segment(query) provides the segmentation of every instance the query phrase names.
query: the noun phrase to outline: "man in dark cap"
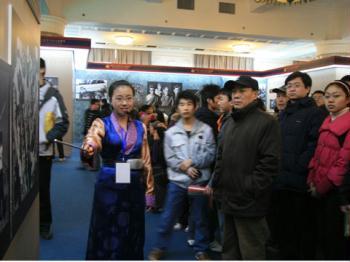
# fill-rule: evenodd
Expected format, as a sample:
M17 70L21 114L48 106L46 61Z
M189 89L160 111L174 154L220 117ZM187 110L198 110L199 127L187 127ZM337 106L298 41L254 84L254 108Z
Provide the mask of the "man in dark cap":
M323 114L325 119L329 114L329 111L327 109L325 105L325 101L324 97L325 95L324 91L320 90L317 90L313 92L311 96L314 100L318 108L321 109L321 110Z
M276 105L275 110L277 118L281 112L282 111L286 108L288 100L289 100L286 94L286 87L284 84L283 86L276 88L272 89L272 92L276 93Z
M278 169L280 154L280 134L278 122L270 115L260 109L257 102L259 86L256 80L248 76L240 76L235 83L232 93L232 100L234 108L230 117L226 121L221 131L213 182L214 196L220 194L221 208L225 218L223 251L222 256L224 260L266 260L265 247L269 232L265 218L268 208L272 182L274 177L278 174Z

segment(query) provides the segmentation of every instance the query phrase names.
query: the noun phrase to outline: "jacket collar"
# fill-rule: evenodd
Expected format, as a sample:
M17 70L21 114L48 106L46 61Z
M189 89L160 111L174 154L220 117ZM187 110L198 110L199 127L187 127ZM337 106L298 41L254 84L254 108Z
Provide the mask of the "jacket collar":
M350 112L349 112L342 115L337 118L332 122L330 116L327 117L323 123L320 129L320 133L322 131L330 130L330 131L338 136L339 136L350 130Z
M296 100L292 100L288 101L286 109L283 111L288 114L290 113L294 113L296 111L297 111L302 108L307 108L311 107L316 106L316 104L314 100L310 97L306 97Z
M256 110L258 110L258 103L257 101L253 101L245 107L241 109L234 109L231 114L231 117L236 121L238 121L246 117L247 115Z
M177 132L179 133L183 133L185 134L186 132L184 128L183 121L183 120L184 119L180 118L175 125L176 129L177 127ZM195 119L193 127L191 133L193 134L199 131L199 130L201 126L201 122L199 120Z

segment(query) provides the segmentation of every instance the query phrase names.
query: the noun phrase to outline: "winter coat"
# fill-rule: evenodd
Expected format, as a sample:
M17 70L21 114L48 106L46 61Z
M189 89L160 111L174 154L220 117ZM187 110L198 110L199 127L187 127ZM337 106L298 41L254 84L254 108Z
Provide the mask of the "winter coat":
M165 132L164 151L165 158L167 165L168 179L172 182L183 188L187 188L190 184L206 184L210 178L211 174L210 168L215 158L216 146L212 131L210 127L204 123L198 120L195 121L193 128L189 137L184 128L182 120L181 118L176 124ZM201 176L193 181L186 173L180 170L180 164L186 159L192 159L192 166L196 168L201 172Z
M214 195L221 203L221 208L224 213L229 213L238 217L261 217L266 215L268 209L271 187L274 177L278 175L280 154L280 134L278 122L270 115L260 110L255 101L243 109L239 110L234 110L231 115L226 121L220 133L220 138L219 142L212 186L214 190Z
M53 155L52 143L55 139L62 138L66 133L69 127L69 123L67 111L64 103L62 97L57 89L51 86L50 83L48 83L41 87L40 88L40 98L39 121L39 156L49 156Z
M339 188L339 197L340 205L349 205L350 203L350 174L349 170L348 170L344 177L343 183L342 184Z
M320 109L316 105L313 99L309 97L307 97L293 101L289 100L285 110L283 110L280 116L280 122L282 141L282 148L281 171L274 184L274 188L277 190L289 190L299 192L306 192L308 188L306 181L308 173L308 165L314 153L316 147L319 134L319 129L324 119L324 115Z
M309 185L313 183L318 193L322 195L328 192L335 187L339 187L343 182L344 175L348 172L349 168L350 156L350 111L332 121L330 116L327 117L323 123L319 131L320 135L318 141L316 150L314 155L310 162L309 167L310 170L307 181ZM341 143L340 139L341 136L346 136Z
M214 112L210 110L206 107L201 107L196 111L195 116L196 118L211 127L216 141L218 133L218 127L217 122L219 118L219 115L218 115Z

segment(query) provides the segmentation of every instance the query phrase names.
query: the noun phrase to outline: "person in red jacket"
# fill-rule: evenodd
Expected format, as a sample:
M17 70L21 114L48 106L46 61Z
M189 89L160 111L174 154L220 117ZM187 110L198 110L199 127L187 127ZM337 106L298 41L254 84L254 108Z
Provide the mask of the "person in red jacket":
M331 260L346 260L348 255L348 241L344 236L344 213L340 211L339 189L342 185L344 177L349 171L350 155L350 114L349 110L350 98L350 86L344 81L333 81L326 86L325 91L325 104L330 114L324 121L319 130L320 133L315 153L309 164L309 173L307 181L311 195L318 199L317 208L317 221L320 249L323 254L322 259Z

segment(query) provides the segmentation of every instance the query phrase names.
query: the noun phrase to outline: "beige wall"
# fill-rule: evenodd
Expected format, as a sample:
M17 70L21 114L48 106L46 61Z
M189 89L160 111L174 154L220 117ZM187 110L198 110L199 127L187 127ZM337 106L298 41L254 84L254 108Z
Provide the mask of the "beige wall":
M8 6L11 4L16 12L22 20L23 24L30 25L33 38L37 40L38 45L40 45L40 27L37 23L28 5L25 0L0 0L0 58L10 63L9 57L10 51L8 44L9 35L8 32L8 21L9 17L8 10Z
M7 13L7 4L4 4L8 2L9 1L4 0L0 0L0 58L6 61L8 60L7 57L7 29L6 31L7 25L7 18L8 20Z
M39 257L39 216L38 218L39 210L39 205L38 196L33 203L23 222L20 226L10 245L9 249L5 255L4 259L14 259L18 260L23 259L37 260ZM39 46L40 44L40 28L35 19L28 5L25 0L0 0L0 58L9 63L11 60L11 52L10 47L8 44L8 40L10 35L8 31L8 21L9 17L8 8L10 4L19 16L24 24L28 25L31 29L31 34Z
M60 0L61 1L53 0L45 0L47 4L49 10L49 14L53 16L57 16L61 18L63 9L64 1Z
M40 55L46 62L46 76L54 77L58 77L59 81L59 85L58 89L63 97L68 112L70 124L69 129L63 140L72 143L73 117L73 79L73 66L74 62L73 51L69 50L55 49L43 49L43 47L40 51ZM71 148L65 146L64 148L66 155L70 155L71 151Z

